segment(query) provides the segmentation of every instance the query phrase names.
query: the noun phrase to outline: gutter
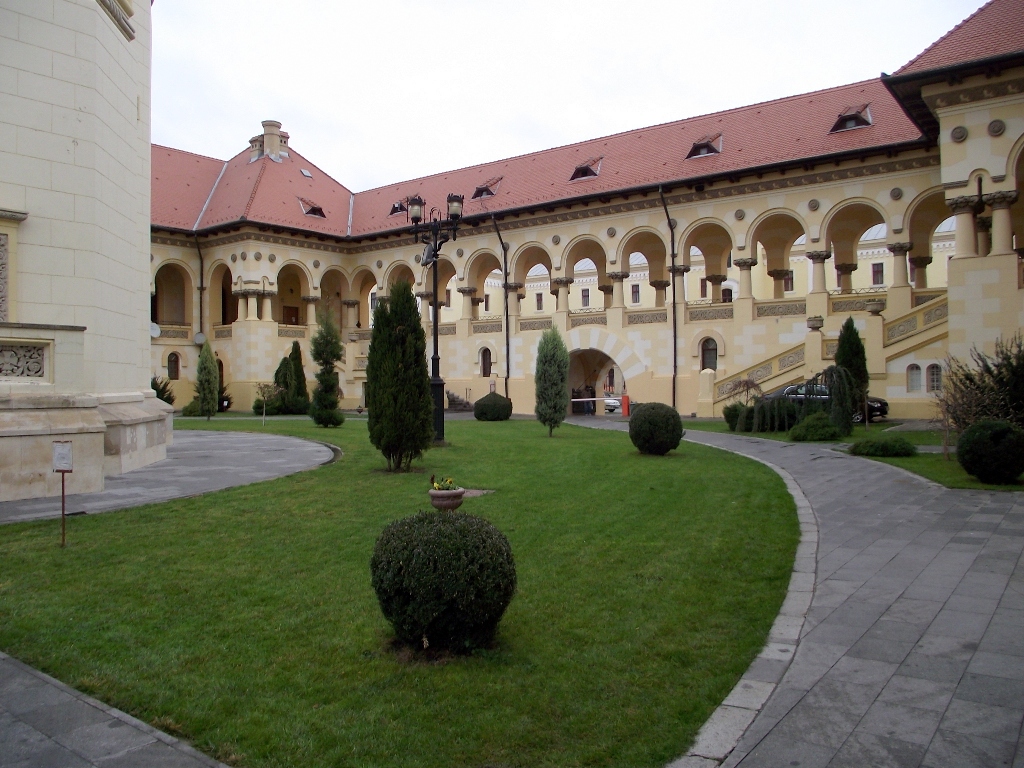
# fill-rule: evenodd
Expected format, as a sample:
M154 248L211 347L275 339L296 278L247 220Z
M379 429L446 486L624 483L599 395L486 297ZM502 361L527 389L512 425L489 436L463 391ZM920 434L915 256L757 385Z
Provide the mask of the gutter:
M672 287L672 336L673 340L672 353L673 372L672 377L672 408L677 411L678 344L677 312L676 277L676 243L675 232L677 221L670 216L662 187L660 185L658 191L670 231L671 255L671 268L670 275Z
M503 255L503 289L505 297L504 306L505 352L505 375L504 380L505 398L510 400L509 393L509 384L511 360L510 355L509 299L509 285L508 256L509 245L504 242L494 214L491 214L491 221L500 244Z

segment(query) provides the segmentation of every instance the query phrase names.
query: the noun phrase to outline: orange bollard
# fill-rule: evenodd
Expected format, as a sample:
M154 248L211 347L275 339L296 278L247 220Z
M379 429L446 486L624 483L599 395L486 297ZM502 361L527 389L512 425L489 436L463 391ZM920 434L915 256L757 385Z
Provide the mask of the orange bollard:
M624 393L621 398L622 408L622 415L628 417L630 416L630 400L628 394Z

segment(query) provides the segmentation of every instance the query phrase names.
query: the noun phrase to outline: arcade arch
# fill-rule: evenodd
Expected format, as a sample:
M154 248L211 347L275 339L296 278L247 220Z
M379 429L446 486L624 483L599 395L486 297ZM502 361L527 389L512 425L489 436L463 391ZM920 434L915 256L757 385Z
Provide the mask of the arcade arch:
M793 274L790 264L790 257L793 246L801 237L805 237L806 230L802 222L789 211L775 211L767 213L754 223L749 238L751 257L759 256L759 249L763 250L765 269L766 273L773 282L773 298L782 299L785 295L785 285L787 277L792 279Z
M858 247L862 237L866 231L879 224L888 224L883 212L877 208L873 202L856 200L843 202L827 216L824 228L826 247L830 247L837 276L837 283L841 292L847 293L852 291L852 272L858 268Z
M272 317L276 322L287 325L299 325L307 322L304 316L303 297L311 295L309 278L304 269L296 263L286 263L279 271L277 277L277 296L271 295Z
M151 301L151 319L158 324L181 325L188 325L192 324L193 300L193 283L190 273L181 265L174 263L165 263L158 269L154 278L154 291Z

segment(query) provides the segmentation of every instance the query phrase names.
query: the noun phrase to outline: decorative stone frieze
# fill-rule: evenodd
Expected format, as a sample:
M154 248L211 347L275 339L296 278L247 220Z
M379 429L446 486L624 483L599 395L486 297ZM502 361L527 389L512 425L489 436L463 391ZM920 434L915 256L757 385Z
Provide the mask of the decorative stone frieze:
M667 322L668 318L667 310L654 310L656 311L639 312L635 312L627 314L627 325L651 324Z
M372 339L372 331L368 330L359 330L354 333L355 339L357 341L368 341Z
M933 293L929 294L915 293L914 298L914 306L917 307L931 301L944 295L943 293Z
M801 364L805 361L805 350L802 348L793 352L780 357L778 363L780 372Z
M525 320L521 320L519 324L520 331L526 331L547 330L551 328L551 318L543 318L545 319Z
M278 327L278 336L288 338L305 338L305 329L301 327Z
M232 338L232 329L229 327L225 328L219 328L215 329L214 334L214 339L228 339Z
M570 315L570 328L574 328L587 325L607 325L607 318L605 314L590 313L592 314L574 315Z
M694 308L689 310L688 315L688 319L692 322L699 321L722 320L729 320L733 319L733 308L730 304L729 306L724 306L705 308Z
M445 324L438 327L438 336L452 336L456 335L456 324Z
M4 234L0 234L0 322L9 322L9 270L8 235Z
M888 328L886 332L886 341L889 342L911 334L918 330L918 319L916 314Z
M762 317L798 316L806 314L806 302L780 302L776 303L759 303L756 308L756 317Z
M0 377L25 378L40 378L44 376L44 347L40 345L6 344L0 344Z
M828 359L834 359L838 348L838 340L826 340L823 344L823 358Z
M965 195L967 196L958 196L946 201L947 205L951 210L954 215L974 212L978 204L979 200L977 196Z
M885 299L881 299L876 297L867 296L858 298L844 299L836 299L831 302L831 312L836 313L862 311L868 311L868 302L880 301L883 305L883 312L885 307Z
M948 319L948 303L943 303L925 311L923 315L924 324L929 325L944 319Z
M161 327L160 338L177 339L188 339L190 335L190 330L186 328L173 328Z
M368 361L368 357L357 357L355 364L355 370L359 371L362 370L366 370Z
M472 326L472 333L475 334L495 333L503 331L503 326L501 322L487 322L485 323L474 323Z

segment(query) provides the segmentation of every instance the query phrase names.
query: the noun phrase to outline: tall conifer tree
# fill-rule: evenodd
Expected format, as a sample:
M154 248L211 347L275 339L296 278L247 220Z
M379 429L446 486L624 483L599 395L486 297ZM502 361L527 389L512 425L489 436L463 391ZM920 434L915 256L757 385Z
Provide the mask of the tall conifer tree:
M384 454L390 471L409 470L412 459L420 457L433 439L433 407L426 358L426 339L411 286L400 281L393 287L388 301L379 303L374 315L374 324L367 364L367 404L369 411L370 441Z
M309 413L314 422L320 426L331 427L340 425L344 420L344 415L338 409L339 378L335 367L342 355L342 346L338 330L329 311L324 311L319 321L319 329L310 344L311 357L320 367L316 377L317 384L314 390Z
M568 380L569 354L557 329L552 328L544 332L538 347L535 380L536 402L535 412L540 422L549 427L549 438L553 433L553 429L559 426L564 421L569 404Z
M841 328L835 356L835 364L848 372L854 385L853 402L855 411L863 414L867 420L866 401L869 382L869 375L867 367L865 347L855 325L852 317L848 317Z
M289 357L292 365L294 381L291 393L294 400L295 407L299 413L307 413L309 404L309 397L307 385L302 358L302 353L298 341L293 341L292 348Z
M219 387L219 374L215 359L208 341L202 347L197 368L196 391L196 398L199 408L199 416L205 416L209 420L217 411Z

